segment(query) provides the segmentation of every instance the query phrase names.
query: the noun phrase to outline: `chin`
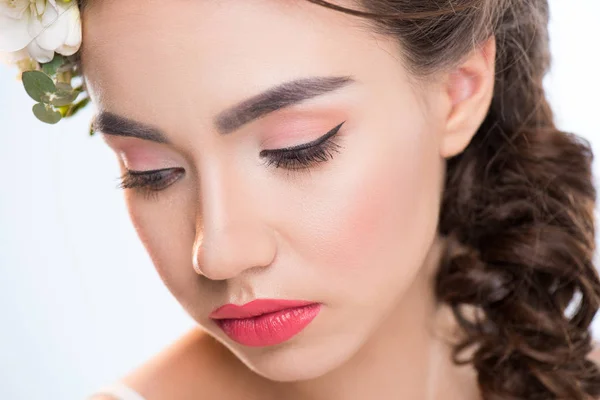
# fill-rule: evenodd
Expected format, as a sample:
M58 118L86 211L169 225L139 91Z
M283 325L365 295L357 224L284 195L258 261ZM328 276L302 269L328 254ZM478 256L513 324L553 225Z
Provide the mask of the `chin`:
M337 337L312 337L298 337L280 345L261 348L249 348L233 343L223 343L253 372L269 380L279 382L289 382L307 380L318 378L338 368L350 359L359 349L361 344L358 336L341 338Z

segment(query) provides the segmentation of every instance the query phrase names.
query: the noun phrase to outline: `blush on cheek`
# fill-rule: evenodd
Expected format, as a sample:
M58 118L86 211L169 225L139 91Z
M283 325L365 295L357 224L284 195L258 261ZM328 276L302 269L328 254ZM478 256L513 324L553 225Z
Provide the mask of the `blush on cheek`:
M327 222L328 229L326 242L333 251L329 253L332 263L341 264L345 270L354 269L354 274L364 277L368 280L370 274L376 273L378 267L387 269L390 264L417 264L429 237L437 215L437 200L439 196L437 183L439 171L429 165L435 163L427 154L427 149L420 149L412 154L391 150L377 149L374 156L360 165L349 166L343 183L335 193L336 198L328 200L337 207L329 212Z
M346 250L350 253L357 251L357 259L362 258L367 254L373 254L388 248L392 242L399 243L410 228L408 221L414 213L414 197L409 195L412 184L412 178L395 174L390 177L390 171L379 171L355 183L353 193L348 193L346 207L340 207L339 222L339 239L348 246Z

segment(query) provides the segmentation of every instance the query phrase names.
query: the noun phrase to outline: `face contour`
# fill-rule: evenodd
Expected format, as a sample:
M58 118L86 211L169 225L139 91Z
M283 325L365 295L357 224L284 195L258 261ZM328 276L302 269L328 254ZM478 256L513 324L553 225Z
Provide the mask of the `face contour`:
M418 92L399 61L400 54L392 40L374 36L350 16L303 1L222 1L168 2L132 0L125 2L98 1L85 12L83 62L89 91L99 112L113 113L152 127L163 135L162 142L124 136L128 129L100 132L118 157L123 172L165 170L149 179L155 190L131 189L124 191L130 216L165 285L197 323L232 350L250 369L272 380L285 381L319 376L347 361L393 311L415 279L435 239L445 163L440 151L439 129L443 119L433 106L435 91ZM226 303L242 304L258 298L280 298L321 302L321 313L301 332L281 345L251 348L232 341L209 317L212 310ZM326 78L334 90L282 108L249 121L226 120L221 112L274 86L288 81L313 77ZM343 124L326 143L323 153L303 168L297 159L278 160L263 152L312 142Z

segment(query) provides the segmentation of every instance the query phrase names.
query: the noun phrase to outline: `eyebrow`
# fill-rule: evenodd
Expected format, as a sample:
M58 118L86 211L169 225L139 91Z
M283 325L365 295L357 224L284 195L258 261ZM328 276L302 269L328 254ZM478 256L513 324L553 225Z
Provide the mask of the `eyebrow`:
M237 104L221 112L214 118L213 123L218 133L223 135L228 134L257 119L278 110L340 89L356 81L353 76L317 76L302 78L282 83ZM169 143L167 135L157 127L128 118L108 111L104 111L97 114L92 123L93 130L112 135L134 137L161 143Z

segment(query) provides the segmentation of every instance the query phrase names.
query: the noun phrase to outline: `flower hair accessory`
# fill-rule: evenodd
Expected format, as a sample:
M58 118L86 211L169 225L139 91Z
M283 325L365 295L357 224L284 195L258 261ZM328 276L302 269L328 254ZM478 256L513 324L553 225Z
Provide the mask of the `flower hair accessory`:
M0 61L17 66L21 72L17 78L22 82L27 94L37 102L33 107L33 114L44 123L55 124L63 118L71 116L90 102L90 98L84 95L81 99L79 95L85 92L83 80L79 78L79 84L75 86L80 75L77 53L81 45L82 37L81 21L79 7L76 0L0 0Z

